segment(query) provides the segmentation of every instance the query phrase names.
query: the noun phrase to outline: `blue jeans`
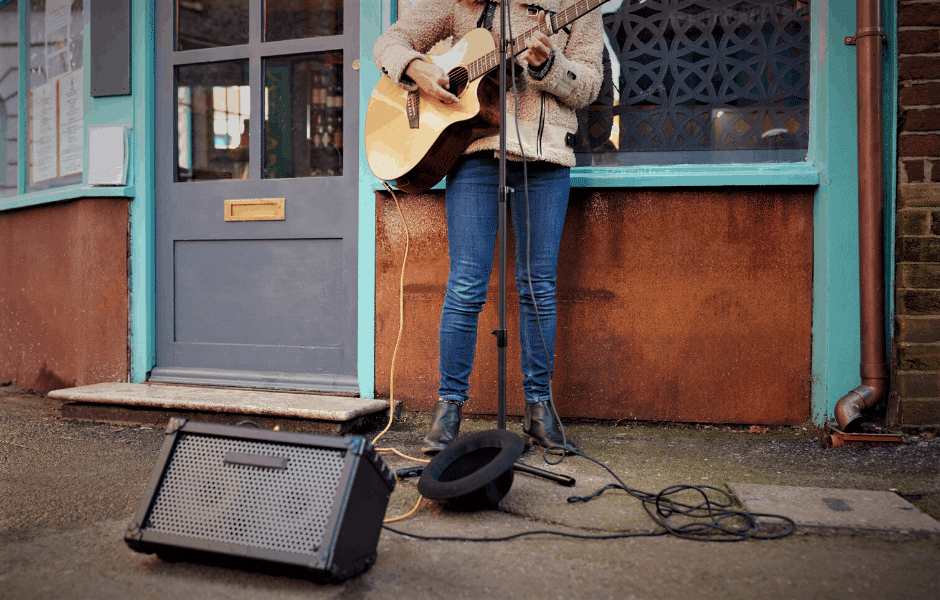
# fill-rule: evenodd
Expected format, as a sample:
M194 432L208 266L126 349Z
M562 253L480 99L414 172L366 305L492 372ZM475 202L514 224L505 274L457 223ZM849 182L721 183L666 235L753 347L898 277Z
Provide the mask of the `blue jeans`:
M488 151L462 157L448 175L446 197L450 268L440 325L440 386L438 393L442 400L462 405L468 398L469 379L473 366L479 314L484 305L493 265L498 224L498 160ZM530 162L528 166L529 212L530 224L527 228L522 163L507 160L507 186L514 189L509 209L516 241L515 276L519 298L522 383L526 402L537 402L549 399L549 387L552 374L556 324L556 275L560 240L570 192L570 169L546 162ZM527 271L527 229L532 233L529 246L532 292ZM532 291L537 305L537 319Z

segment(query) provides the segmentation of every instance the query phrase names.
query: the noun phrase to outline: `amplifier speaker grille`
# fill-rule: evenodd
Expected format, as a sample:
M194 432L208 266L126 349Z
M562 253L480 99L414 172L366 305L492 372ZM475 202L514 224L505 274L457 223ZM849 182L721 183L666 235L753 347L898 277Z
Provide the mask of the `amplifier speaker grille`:
M140 507L124 537L130 548L174 560L188 559L268 570L284 566L305 576L339 581L368 569L374 561L383 518L396 480L366 439L352 436L336 437L190 422L183 419L171 419L163 447Z
M158 532L278 550L314 554L319 550L343 469L343 453L339 451L250 441L182 435L164 478L164 483L154 503L147 526ZM283 457L288 459L288 468L280 470L224 462L226 454L234 451L250 455Z

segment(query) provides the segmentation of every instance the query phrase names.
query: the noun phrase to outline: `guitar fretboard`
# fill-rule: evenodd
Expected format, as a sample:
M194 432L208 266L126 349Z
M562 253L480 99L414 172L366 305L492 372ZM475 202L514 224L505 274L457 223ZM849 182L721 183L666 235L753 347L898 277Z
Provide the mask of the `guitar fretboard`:
M576 3L548 18L545 23L532 28L511 41L512 53L513 57L524 52L527 48L526 40L538 31L550 36L609 0L578 0ZM499 50L497 49L471 62L466 65L469 81L473 81L499 66L500 56Z

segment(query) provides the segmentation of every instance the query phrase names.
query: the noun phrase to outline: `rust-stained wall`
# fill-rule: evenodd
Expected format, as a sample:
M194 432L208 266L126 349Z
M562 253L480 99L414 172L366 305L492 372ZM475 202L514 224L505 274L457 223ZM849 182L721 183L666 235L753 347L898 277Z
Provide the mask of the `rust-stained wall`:
M808 188L730 188L572 190L559 268L558 325L554 395L561 415L591 418L782 424L803 423L810 415L813 192ZM399 197L411 232L411 247L405 278L405 329L396 363L395 396L412 409L430 409L436 400L438 352L437 331L447 273L447 245L442 193ZM390 194L380 192L377 196L376 301L376 386L378 395L388 398L390 362L397 332L399 275L406 236ZM497 279L494 271L489 298L480 321L477 356L466 412L492 414L496 411L496 347L491 331L496 328ZM521 414L523 407L519 368L518 313L515 286L510 276L507 318L510 333L508 355L508 402L510 414Z
M128 364L127 352L128 316L127 265L128 203L122 199L85 199L10 211L0 212L0 382L10 381L44 393L59 388L109 381L126 381Z

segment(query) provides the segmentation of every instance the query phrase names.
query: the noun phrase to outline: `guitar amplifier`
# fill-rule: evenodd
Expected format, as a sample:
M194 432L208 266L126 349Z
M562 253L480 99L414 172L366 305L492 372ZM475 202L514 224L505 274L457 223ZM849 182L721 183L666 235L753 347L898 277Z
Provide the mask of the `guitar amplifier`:
M167 561L186 560L309 577L317 580L338 581L363 573L374 563L382 523L396 479L366 439L353 436L337 437L192 422L174 417L167 426L165 441L140 506L126 532L125 541L135 552L152 553Z

